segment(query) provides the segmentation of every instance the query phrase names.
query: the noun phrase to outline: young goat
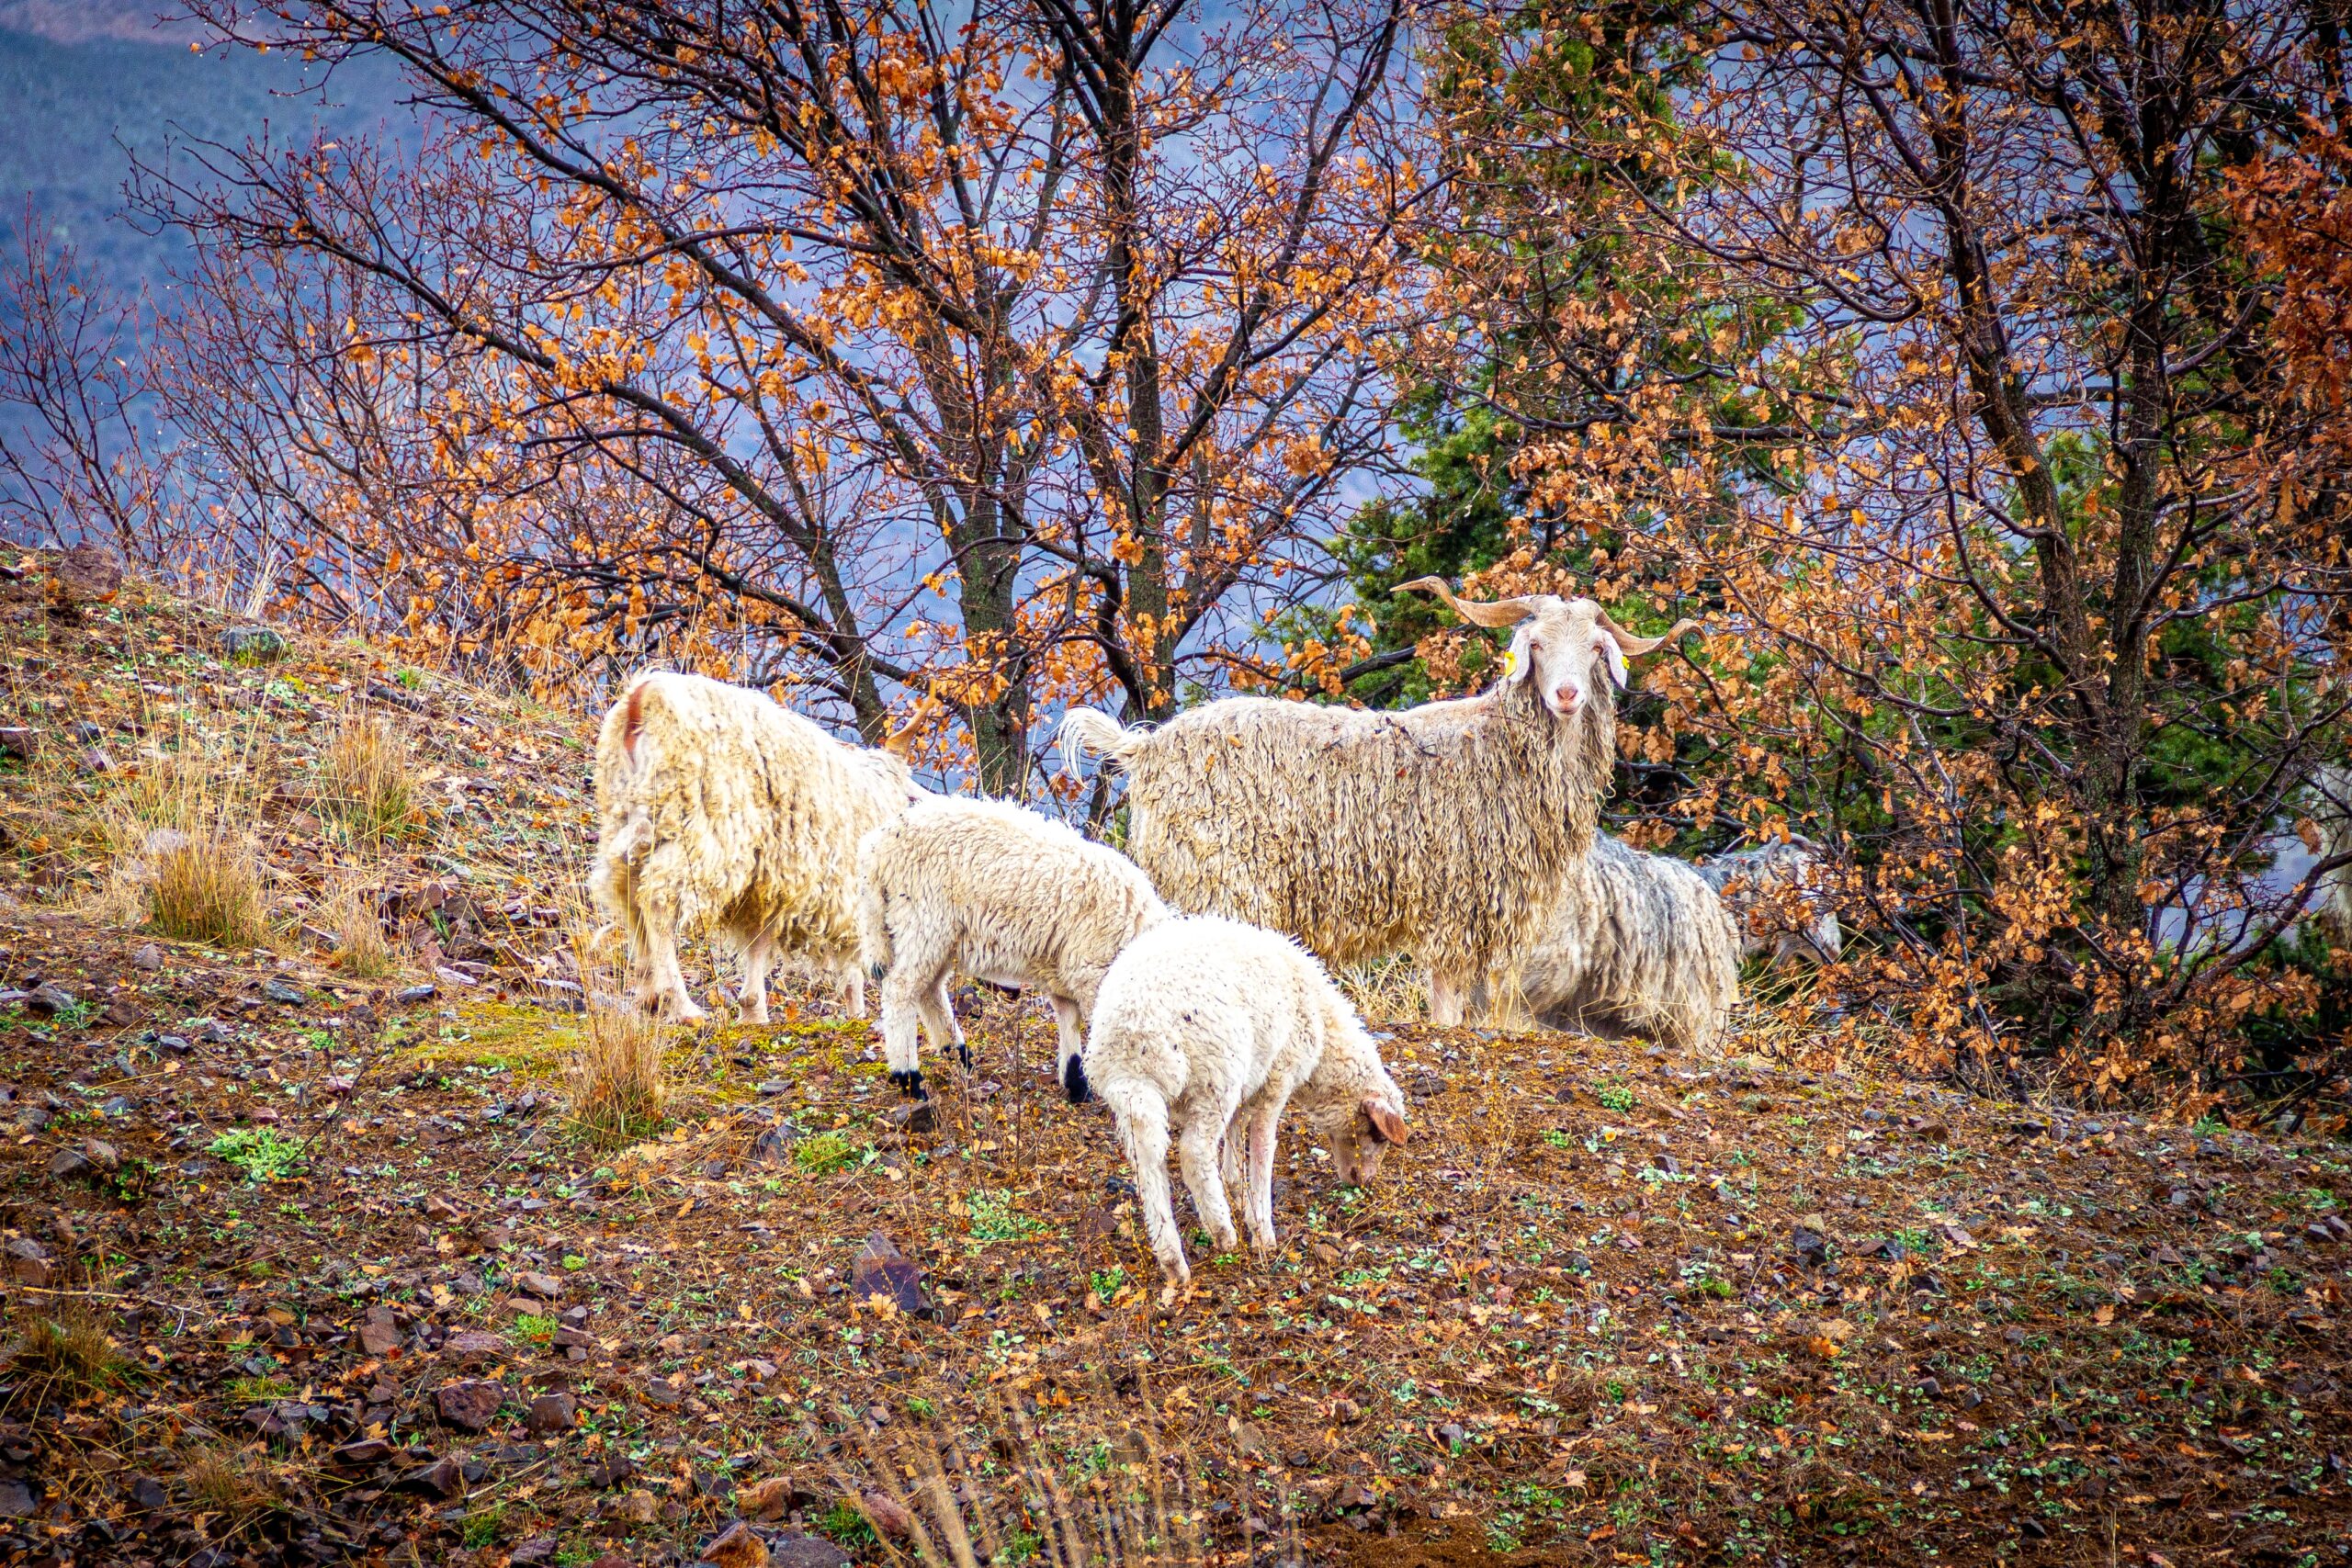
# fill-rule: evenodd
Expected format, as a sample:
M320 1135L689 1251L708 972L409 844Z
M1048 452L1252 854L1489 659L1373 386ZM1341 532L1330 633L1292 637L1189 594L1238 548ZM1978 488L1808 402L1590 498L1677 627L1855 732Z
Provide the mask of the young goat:
M1386 1145L1406 1143L1405 1100L1353 1010L1317 961L1286 937L1234 920L1203 915L1167 919L1138 936L1122 953L1102 983L1083 1055L1085 1076L1113 1111L1135 1175L1145 1229L1171 1292L1189 1281L1189 1268L1175 1220L1166 1163L1171 1130L1177 1133L1181 1168L1201 1220L1221 1250L1238 1243L1226 1184L1238 1188L1253 1247L1262 1260L1275 1248L1271 1193L1277 1126L1285 1106L1295 1103L1328 1146L1342 1182L1364 1182L1376 1174Z
M938 1052L952 1044L967 1066L970 1057L947 996L947 978L956 969L992 985L1042 987L1052 998L1060 1039L1056 1075L1074 1103L1088 1097L1079 1054L1102 978L1124 946L1167 914L1144 874L1117 852L1088 840L1065 825L1008 803L939 797L918 805L898 820L865 836L857 853L861 959L880 984L882 1024L891 1082L914 1098L925 1096L915 1048L918 1015Z

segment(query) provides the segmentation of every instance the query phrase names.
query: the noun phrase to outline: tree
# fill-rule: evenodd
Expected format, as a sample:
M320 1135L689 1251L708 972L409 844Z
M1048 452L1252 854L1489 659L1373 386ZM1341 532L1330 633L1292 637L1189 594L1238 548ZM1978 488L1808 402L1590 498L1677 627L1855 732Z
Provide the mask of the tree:
M1417 195L1394 104L1402 10L1391 0L1266 6L1213 25L1183 0L1087 8L1053 0L980 6L958 24L924 6L630 5L533 0L435 8L322 0L261 17L208 0L198 12L247 44L396 58L449 128L413 167L356 147L210 149L210 185L152 181L150 206L241 254L302 254L368 279L391 311L346 329L349 348L431 357L423 385L511 461L602 468L663 499L628 552L562 552L484 519L465 547L486 580L561 571L769 648L876 736L887 720L886 682L938 697L967 725L983 788L1019 790L1037 702L1113 687L1132 713L1164 716L1296 590L1310 538L1387 428L1373 332L1393 319L1405 282L1396 223Z

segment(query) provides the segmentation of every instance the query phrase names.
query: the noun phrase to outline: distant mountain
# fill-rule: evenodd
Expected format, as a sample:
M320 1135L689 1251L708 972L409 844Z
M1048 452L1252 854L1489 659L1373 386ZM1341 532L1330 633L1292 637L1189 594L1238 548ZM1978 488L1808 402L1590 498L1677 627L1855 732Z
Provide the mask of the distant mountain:
M184 251L178 236L140 234L125 219L124 186L133 151L151 164L167 157L169 143L205 141L238 145L266 131L275 139L302 141L322 129L339 135L410 130L415 125L392 67L374 61L333 73L288 55L220 47L190 49L197 37L186 24L152 27L150 6L96 0L0 0L0 243L12 253L20 247L28 204L77 247L85 264L107 282L130 290L161 280Z

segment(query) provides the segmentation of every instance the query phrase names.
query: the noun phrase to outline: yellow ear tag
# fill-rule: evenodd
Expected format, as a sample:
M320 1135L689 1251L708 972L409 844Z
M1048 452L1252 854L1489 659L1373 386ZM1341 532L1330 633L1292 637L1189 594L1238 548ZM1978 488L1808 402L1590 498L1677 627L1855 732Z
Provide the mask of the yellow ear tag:
M1520 671L1521 657L1520 649L1515 645L1507 649L1503 664L1501 679L1507 681L1515 677Z

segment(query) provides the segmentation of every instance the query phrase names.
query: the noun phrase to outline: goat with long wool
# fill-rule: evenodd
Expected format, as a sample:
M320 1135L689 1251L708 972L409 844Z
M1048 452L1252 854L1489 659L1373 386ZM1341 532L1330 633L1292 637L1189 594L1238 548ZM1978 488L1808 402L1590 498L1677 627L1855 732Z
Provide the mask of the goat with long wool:
M1508 960L1547 919L1572 865L1589 851L1615 755L1615 694L1628 681L1628 660L1661 649L1693 624L1682 621L1662 637L1639 637L1616 626L1594 601L1544 594L1479 603L1461 598L1433 576L1397 588L1434 592L1464 619L1486 628L1514 628L1502 680L1480 695L1390 714L1245 696L1211 702L1156 728L1124 728L1099 710L1073 709L1060 731L1067 755L1091 750L1111 760L1127 777L1128 849L1170 904L1186 911L1226 915L1294 934L1327 963L1342 964L1411 951L1430 973L1431 1021L1456 1025L1470 988Z
M1842 950L1842 930L1828 891L1829 875L1818 847L1793 837L1700 859L1693 869L1717 891L1740 930L1739 958L1754 958L1770 950L1776 969L1836 963Z
M939 797L918 805L861 841L857 862L862 961L881 986L881 1020L890 1079L910 1096L925 1093L915 1046L918 1018L938 1051L953 1046L968 1066L969 1055L947 994L947 979L956 969L992 984L1043 988L1053 1002L1059 1036L1057 1076L1074 1102L1087 1098L1079 1055L1102 980L1123 948L1169 913L1142 871L1116 851L1087 840L1067 825L1007 802Z
M897 750L913 731L911 723L878 750L848 746L761 693L687 673L655 671L635 677L601 723L594 766L600 838L590 876L590 894L601 912L627 933L638 1003L689 1021L704 1016L690 996L676 954L680 935L707 925L742 959L742 992L755 1021L767 1021L767 973L781 953L840 976L854 1014L864 1014L853 869L859 841L925 794Z
M1694 868L1668 856L1644 852L1601 832L1586 858L1572 869L1544 933L1520 959L1520 988L1531 1012L1544 1025L1607 1036L1639 1034L1677 1049L1712 1049L1720 1039L1737 995L1739 929L1713 888Z
M2311 783L2314 798L2313 816L2319 844L2316 853L2324 860L2352 855L2352 769L2331 764L2319 767ZM2352 945L2352 862L2323 873L2314 897L2315 912L2324 929L2337 942Z

